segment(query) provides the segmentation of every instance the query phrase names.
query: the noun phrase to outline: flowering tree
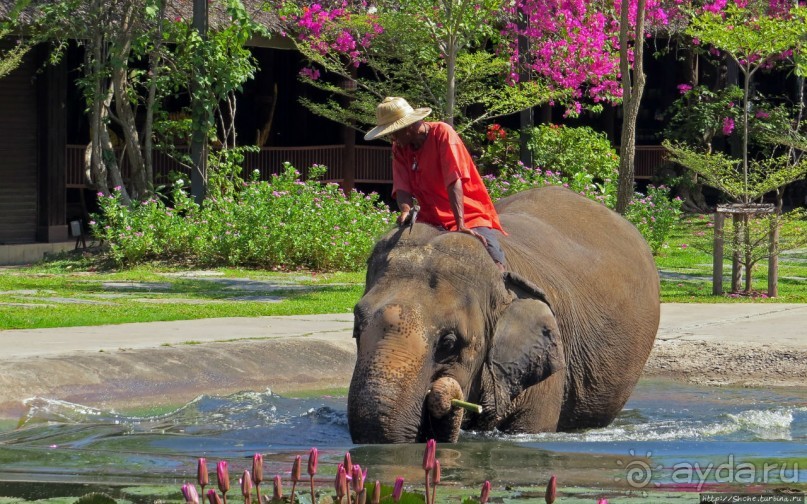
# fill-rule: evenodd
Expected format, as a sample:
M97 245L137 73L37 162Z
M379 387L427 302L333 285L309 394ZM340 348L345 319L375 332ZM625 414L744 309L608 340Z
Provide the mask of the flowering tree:
M508 85L507 80L514 72L500 32L502 13L506 3L501 0L455 0L439 2L421 0L410 2L381 2L369 9L363 5L350 9L339 2L334 5L326 2L302 8L292 2L280 2L279 10L300 50L313 64L300 73L303 80L329 93L333 97L322 103L302 102L314 112L341 123L361 127L373 125L375 105L385 96L405 96L415 104L432 106L437 117L456 125L460 131L475 122L507 114L545 102L561 93L552 93L540 82L526 82L519 85ZM320 69L341 77L345 82L334 84L323 79ZM351 97L348 107L336 98ZM472 116L465 114L472 106L479 112Z
M793 151L773 158L769 152L760 160L749 159L750 113L764 124L771 115L765 107L751 101L751 80L759 70L779 65L791 65L797 74L803 75L805 70L801 63L803 39L807 33L805 22L807 11L803 8L785 9L783 3L775 0L768 2L739 2L727 6L725 1L707 5L701 14L694 16L688 31L696 42L709 45L736 63L744 76L741 108L723 114L719 119L722 133L729 136L735 129L735 117L739 114L741 119L740 130L742 137L741 159L739 163L721 153L703 152L697 148L693 149L685 144L665 142L675 160L704 177L708 183L724 191L736 201L746 204L803 176L807 171L807 159L793 157ZM805 143L802 136L798 134L801 120L798 116L792 120L791 147L797 147ZM782 139L783 135L772 135L768 133L759 139ZM787 128L785 120L777 123ZM716 131L714 126L706 130Z

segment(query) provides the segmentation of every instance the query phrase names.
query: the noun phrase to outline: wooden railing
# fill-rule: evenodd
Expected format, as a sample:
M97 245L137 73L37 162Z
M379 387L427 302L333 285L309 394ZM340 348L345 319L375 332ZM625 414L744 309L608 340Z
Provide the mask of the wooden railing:
M272 147L262 148L260 152L246 153L244 167L246 173L250 173L255 169L259 170L261 179L269 179L273 174L281 173L285 162L290 162L305 178L309 167L315 164L327 166L327 170L324 179L330 181L340 181L343 177L343 145L326 145L324 146L289 147ZM389 147L366 146L356 146L356 164L355 183L391 183L391 151ZM66 187L88 187L84 160L86 145L66 145ZM155 177L158 181L165 180L170 172L189 173L188 168L161 152L154 152L154 165ZM124 179L128 178L130 172L128 160L119 150L117 154Z
M663 146L657 145L637 145L636 148L634 162L634 179L650 179L655 175L655 171L657 167L663 164L666 160L667 151Z
M255 153L247 153L245 157L245 173L249 173L256 169L260 171L260 178L265 180L282 171L284 162L290 162L305 178L309 167L315 164L325 165L327 169L324 180L340 182L343 177L343 145L326 145L322 146L290 147L266 147ZM390 147L356 146L356 164L355 183L391 183L392 173ZM88 187L84 160L86 145L66 145L66 187ZM650 179L654 174L655 168L664 162L666 153L662 146L645 145L636 147L635 162L635 179ZM169 172L189 173L188 169L172 158L161 152L154 152L155 179L159 182L167 181ZM130 172L128 160L117 151L124 179L128 178Z

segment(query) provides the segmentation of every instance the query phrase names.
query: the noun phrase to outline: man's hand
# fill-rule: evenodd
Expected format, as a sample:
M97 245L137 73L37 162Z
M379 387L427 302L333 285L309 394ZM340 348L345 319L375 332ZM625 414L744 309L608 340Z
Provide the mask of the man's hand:
M409 216L409 210L405 210L407 211L402 211L399 215L397 219L397 224L400 228L401 227L405 225Z
M480 240L485 247L487 247L487 241L484 236L483 236L472 229L467 227L464 223L457 226L457 232L468 234L475 237Z

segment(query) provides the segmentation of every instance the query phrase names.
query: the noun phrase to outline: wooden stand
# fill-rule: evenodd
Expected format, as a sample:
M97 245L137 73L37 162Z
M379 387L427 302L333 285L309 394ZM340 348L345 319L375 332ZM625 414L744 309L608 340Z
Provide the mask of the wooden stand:
M769 215L775 212L774 204L732 204L717 206L714 217L713 277L713 295L723 295L723 280L722 276L724 248L724 224L726 215L732 215L735 236L732 243L738 244L744 239L748 242L748 224L750 219L762 215ZM769 262L768 283L768 297L774 297L778 295L778 247L779 233L778 224L774 221L771 225L769 236L768 258ZM741 269L741 250L740 246L735 246L732 255L732 279L731 292L739 292L742 274ZM741 234L744 227L746 231L744 238ZM746 257L746 264L750 258ZM750 271L745 273L750 276ZM744 222L745 226L740 225Z

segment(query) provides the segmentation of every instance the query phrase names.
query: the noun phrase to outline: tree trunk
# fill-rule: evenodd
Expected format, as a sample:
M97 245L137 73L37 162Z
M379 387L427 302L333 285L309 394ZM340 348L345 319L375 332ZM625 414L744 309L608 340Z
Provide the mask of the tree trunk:
M153 137L154 109L156 104L157 82L162 60L161 51L162 47L163 33L162 28L165 15L165 1L159 1L159 14L157 20L157 25L154 48L149 55L149 68L150 74L148 95L146 105L146 116L143 128L143 135L144 145L143 149L146 189L148 193L152 193L154 189L153 146Z
M447 60L447 76L446 99L446 113L445 122L453 126L455 101L456 83L455 81L457 50L456 40L451 39L447 45L447 52L446 56Z
M620 38L620 60L621 78L623 93L623 121L621 135L619 177L616 208L617 212L624 215L632 198L634 190L634 165L636 134L636 122L645 83L645 76L643 71L644 23L646 0L638 0L636 25L634 36L634 61L632 74L628 57L628 43L629 21L627 4L623 4L621 15Z
M107 168L108 178L108 182L113 188L117 188L121 195L121 202L127 206L131 204L131 198L124 182L107 126L109 122L109 111L111 104L113 93L111 86L108 90L101 109L100 139L103 161Z
M112 81L115 99L115 109L122 128L126 151L130 166L130 176L132 196L137 199L143 198L146 193L146 185L145 166L134 111L128 97L129 84L128 77L128 62L131 50L135 11L133 2L127 6L119 26L111 58L111 69Z
M94 77L93 93L90 105L91 110L90 127L90 167L91 179L96 190L104 195L109 195L106 167L103 157L101 142L102 115L104 88L104 80L100 69L103 56L103 37L99 31L94 37L86 54L85 67Z

